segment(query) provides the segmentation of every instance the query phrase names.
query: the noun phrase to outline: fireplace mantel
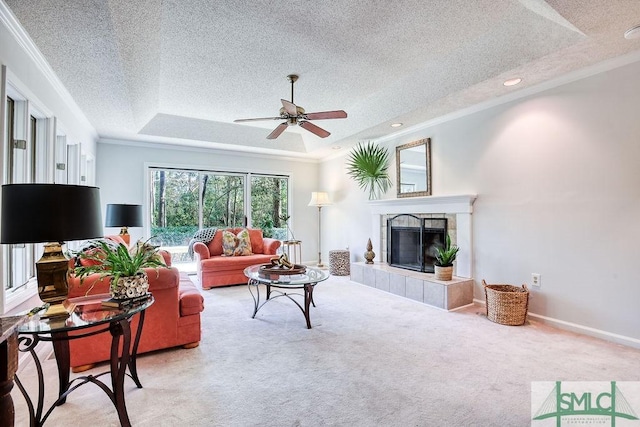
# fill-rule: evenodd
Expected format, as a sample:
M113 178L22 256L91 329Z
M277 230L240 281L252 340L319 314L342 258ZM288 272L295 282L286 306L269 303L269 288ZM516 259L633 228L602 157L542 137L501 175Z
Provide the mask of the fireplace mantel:
M467 213L471 214L473 209L473 204L478 195L451 195L447 196L433 196L406 198L389 199L369 201L373 214L416 213Z
M369 202L372 215L372 244L376 253L383 254L381 233L383 216L391 214L428 214L432 213L455 214L457 226L457 244L460 248L455 265L455 274L460 277L472 278L472 221L473 205L478 195L449 195L447 196L433 196L377 200ZM383 264L387 260L378 260Z

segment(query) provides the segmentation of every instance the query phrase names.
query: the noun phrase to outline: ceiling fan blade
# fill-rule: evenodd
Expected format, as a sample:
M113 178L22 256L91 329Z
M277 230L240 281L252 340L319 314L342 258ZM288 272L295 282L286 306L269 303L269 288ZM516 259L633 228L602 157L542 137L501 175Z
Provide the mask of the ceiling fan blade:
M305 113L306 118L309 120L333 119L347 118L347 113L342 110L336 110L334 111L330 111L310 113Z
M238 119L234 120L235 123L246 122L256 121L273 120L279 120L283 118L279 116L276 117L270 117L258 118Z
M302 121L298 123L300 126L309 131L322 138L328 137L331 133L321 128L310 122L306 121Z
M297 106L291 102L284 99L281 99L282 104L285 110L289 115L293 116L297 116L298 114Z
M276 139L280 134L284 132L284 131L288 126L286 122L282 123L271 132L267 137L267 139Z

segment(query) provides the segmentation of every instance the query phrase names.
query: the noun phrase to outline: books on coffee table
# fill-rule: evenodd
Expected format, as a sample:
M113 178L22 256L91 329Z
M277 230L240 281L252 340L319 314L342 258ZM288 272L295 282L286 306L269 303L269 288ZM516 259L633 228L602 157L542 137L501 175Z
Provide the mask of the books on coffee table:
M102 300L102 306L109 307L117 308L121 308L128 307L134 304L142 302L147 300L152 295L148 292L147 294L136 297L124 299L119 299L111 298Z

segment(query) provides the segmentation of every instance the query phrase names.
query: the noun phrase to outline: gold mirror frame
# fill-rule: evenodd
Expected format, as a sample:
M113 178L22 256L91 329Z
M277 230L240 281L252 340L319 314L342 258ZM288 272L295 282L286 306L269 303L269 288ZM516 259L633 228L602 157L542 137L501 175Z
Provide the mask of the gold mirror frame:
M396 164L397 186L397 198L427 196L431 195L432 188L431 183L431 143L430 138L427 138L402 145L396 147ZM424 162L425 168L424 170L425 190L412 191L409 185L415 185L415 183L408 183L405 175L404 180L403 180L401 156L402 151L416 148L425 145ZM420 169L422 164L423 159L419 159L414 165L414 168ZM420 188L421 186L416 187Z

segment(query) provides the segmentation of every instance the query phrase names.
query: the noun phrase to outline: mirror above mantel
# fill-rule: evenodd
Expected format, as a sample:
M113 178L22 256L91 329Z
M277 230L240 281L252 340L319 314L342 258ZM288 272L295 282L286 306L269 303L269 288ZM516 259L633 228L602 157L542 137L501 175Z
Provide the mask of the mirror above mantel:
M427 196L431 195L431 158L430 137L396 147L397 194L397 198L408 197Z

